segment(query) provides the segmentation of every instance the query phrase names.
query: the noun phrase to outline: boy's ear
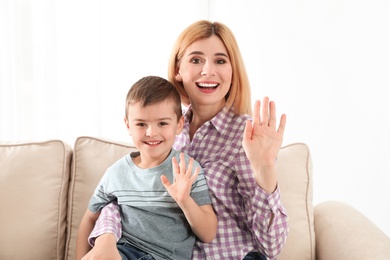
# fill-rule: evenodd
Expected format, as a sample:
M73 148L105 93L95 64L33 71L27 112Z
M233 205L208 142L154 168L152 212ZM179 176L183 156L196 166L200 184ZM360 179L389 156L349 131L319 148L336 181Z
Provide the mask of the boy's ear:
M124 122L125 124L129 135L131 136L131 131L129 123L126 117L124 117Z
M184 126L184 116L181 116L178 122L176 133L176 135L179 135L181 132Z

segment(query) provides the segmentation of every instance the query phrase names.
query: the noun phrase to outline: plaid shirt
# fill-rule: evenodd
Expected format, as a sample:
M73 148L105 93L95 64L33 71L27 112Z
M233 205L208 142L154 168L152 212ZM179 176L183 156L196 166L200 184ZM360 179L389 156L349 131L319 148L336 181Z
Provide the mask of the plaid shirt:
M95 226L88 238L88 243L93 247L95 243L95 239L99 236L106 233L111 233L115 235L117 241L121 238L122 234L121 218L120 213L119 207L116 201L113 201L105 206L101 211L101 213L95 224Z
M204 169L212 200L213 206L218 218L218 229L216 238L211 243L204 243L197 241L193 251L193 259L243 259L246 254L252 251L258 251L270 259L276 259L281 251L286 241L288 231L287 214L280 200L279 187L270 195L257 186L248 160L242 146L242 138L246 120L251 118L243 115L236 115L230 110L224 109L198 129L191 142L189 136L189 123L192 116L191 106L185 114L185 125L183 131L176 139L174 148L185 152L199 162ZM113 210L113 206L103 208L99 219L105 217L108 221L98 221L89 239L104 233L114 233L118 240L121 234L121 225L107 217ZM272 212L275 216L270 226Z
M212 200L213 206L218 218L218 229L216 238L210 243L204 243L197 241L193 253L193 259L243 259L246 254L252 251L258 251L270 259L277 258L286 241L288 231L287 214L280 200L279 187L274 193L269 195L256 184L250 164L242 147L242 139L246 120L251 118L243 115L235 115L232 111L225 108L214 117L199 128L190 142L189 135L189 123L192 116L192 111L190 106L185 115L185 125L183 131L176 139L174 147L186 153L198 161L204 169ZM270 226L269 226L273 212L274 218Z

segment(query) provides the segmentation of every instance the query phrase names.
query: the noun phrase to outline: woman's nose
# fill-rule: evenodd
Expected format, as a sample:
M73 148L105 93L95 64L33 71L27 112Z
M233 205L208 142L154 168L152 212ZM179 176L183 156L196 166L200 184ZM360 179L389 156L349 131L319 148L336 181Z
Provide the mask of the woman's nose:
M205 62L205 63L202 69L201 74L203 76L214 76L215 74L214 68L215 69L213 64L209 62Z

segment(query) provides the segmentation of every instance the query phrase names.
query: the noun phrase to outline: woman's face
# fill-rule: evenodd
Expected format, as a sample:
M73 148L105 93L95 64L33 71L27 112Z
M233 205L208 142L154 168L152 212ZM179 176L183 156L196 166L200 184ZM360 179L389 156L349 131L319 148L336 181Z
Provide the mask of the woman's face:
M187 48L180 63L176 80L183 83L184 88L188 94L192 105L216 105L221 109L225 104L225 97L229 90L231 85L232 75L232 68L227 50L222 42L217 36L214 35L208 38L200 40L195 42Z

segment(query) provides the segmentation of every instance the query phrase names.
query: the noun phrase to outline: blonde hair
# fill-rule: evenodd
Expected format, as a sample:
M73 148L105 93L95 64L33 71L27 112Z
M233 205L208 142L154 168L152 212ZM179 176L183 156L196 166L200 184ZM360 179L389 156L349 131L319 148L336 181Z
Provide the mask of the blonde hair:
M232 80L230 89L226 97L226 107L233 107L235 114L252 114L251 105L251 97L249 81L241 54L235 37L231 30L224 24L217 22L212 22L205 20L200 20L187 27L179 36L174 45L169 59L168 72L168 80L172 82L180 94L183 105L189 105L190 103L189 97L183 86L182 82L178 82L175 78L179 68L181 60L188 46L199 40L211 37L212 35L216 35L223 43L228 53L232 67Z

